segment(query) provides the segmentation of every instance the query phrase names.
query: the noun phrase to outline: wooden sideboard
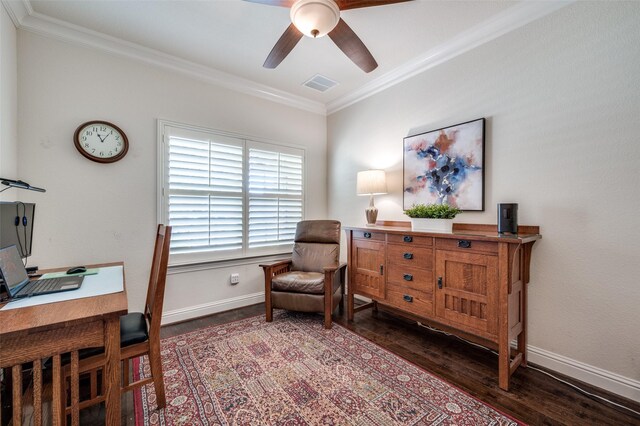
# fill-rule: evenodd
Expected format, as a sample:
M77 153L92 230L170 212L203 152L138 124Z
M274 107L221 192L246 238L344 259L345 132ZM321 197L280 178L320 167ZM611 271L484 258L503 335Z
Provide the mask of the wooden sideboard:
M532 246L540 237L538 226L519 226L518 235L500 236L495 225L455 224L452 233L411 232L410 222L383 223L379 227L346 227L348 255L348 320L353 321L355 312L381 304L400 314L499 351L499 387L508 391L510 377L519 365L526 365L526 325L527 287ZM354 308L354 298L356 294L370 298L373 302ZM517 343L515 349L509 346L515 338Z

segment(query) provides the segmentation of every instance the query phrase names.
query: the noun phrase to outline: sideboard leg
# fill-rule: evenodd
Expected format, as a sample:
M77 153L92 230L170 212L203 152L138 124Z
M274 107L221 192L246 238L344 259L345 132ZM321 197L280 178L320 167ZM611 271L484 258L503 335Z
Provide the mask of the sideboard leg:
M502 390L509 391L510 373L510 349L508 346L505 348L500 347L499 352L499 386Z
M499 243L498 248L499 258L502 260L499 265L498 302L498 324L499 382L499 387L507 392L509 388L510 370L510 359L511 352L509 334L509 296L510 282L509 265L508 261L509 257L509 246L504 243Z
M526 367L528 358L527 353L527 324L528 318L527 318L528 290L528 284L525 282L523 282L522 289L521 312L522 329L517 339L517 348L518 352L522 354L522 358L521 365ZM523 255L523 265L525 258Z

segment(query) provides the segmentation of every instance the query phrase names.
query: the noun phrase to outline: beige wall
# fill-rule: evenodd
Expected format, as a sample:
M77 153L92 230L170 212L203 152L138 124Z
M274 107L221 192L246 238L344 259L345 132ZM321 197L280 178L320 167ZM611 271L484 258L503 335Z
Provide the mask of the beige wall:
M307 159L307 187L309 194L306 213L311 218L326 217L326 121L325 117L223 89L128 59L60 42L23 31L18 31L19 104L18 111L20 140L19 165L22 176L33 184L47 188L46 194L27 193L23 198L37 203L32 263L41 266L68 265L125 260L126 278L131 309L140 309L146 292L156 221L156 197L157 119L161 118L305 147ZM203 311L187 311L195 306L207 305L211 308L221 301L258 293L263 289L262 273L255 262L228 268L208 269L169 275L164 312L187 310L186 316L201 315ZM87 160L76 151L71 138L77 125L92 119L101 119L112 122L122 128L128 136L130 148L126 158L114 164L99 164ZM240 272L241 283L232 287L229 283L230 272Z
M640 53L640 3L577 3L336 113L328 118L329 215L347 224L363 225L367 198L355 196L355 172L369 168L385 168L388 173L390 194L376 197L381 219L407 220L402 213L402 140L405 136L486 116L486 212L461 214L457 221L495 223L497 202L518 202L520 224L540 225L543 239L534 245L529 306L529 345L638 381L640 377L640 316L637 309L640 298L640 245L638 167L640 156Z
M14 179L18 178L17 157L18 140L17 135L17 55L16 48L17 32L15 27L4 7L0 4L0 177ZM15 200L18 194L15 189L8 189L0 195L0 200ZM0 186L0 191L6 187Z

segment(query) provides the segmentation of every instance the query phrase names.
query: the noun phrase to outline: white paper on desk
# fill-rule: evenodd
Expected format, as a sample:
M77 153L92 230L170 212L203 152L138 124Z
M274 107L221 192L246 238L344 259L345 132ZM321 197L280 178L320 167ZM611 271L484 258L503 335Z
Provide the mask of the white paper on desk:
M121 265L110 267L100 268L98 274L85 276L82 285L79 289L63 292L36 296L19 299L10 302L0 309L1 310L7 310L51 303L72 300L91 297L114 293L123 291L123 268Z

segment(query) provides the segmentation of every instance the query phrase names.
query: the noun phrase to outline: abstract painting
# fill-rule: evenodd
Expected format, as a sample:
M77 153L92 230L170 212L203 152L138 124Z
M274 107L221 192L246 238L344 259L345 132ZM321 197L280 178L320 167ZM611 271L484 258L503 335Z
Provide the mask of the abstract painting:
M484 136L485 118L475 120L404 138L404 168L403 208L407 209L416 204L447 204L465 211L484 211Z

